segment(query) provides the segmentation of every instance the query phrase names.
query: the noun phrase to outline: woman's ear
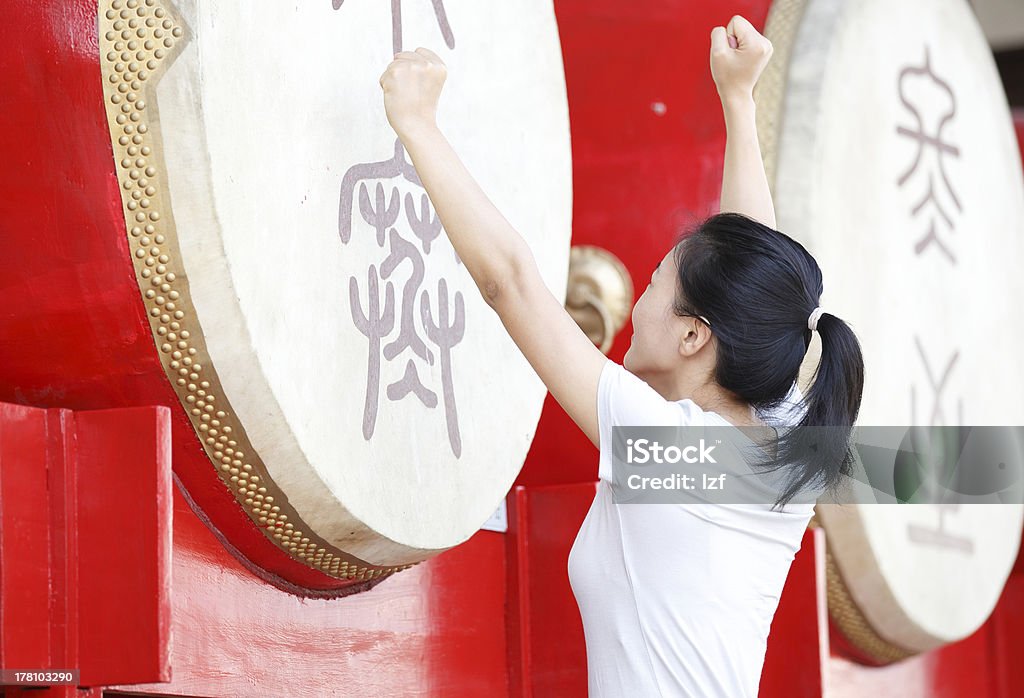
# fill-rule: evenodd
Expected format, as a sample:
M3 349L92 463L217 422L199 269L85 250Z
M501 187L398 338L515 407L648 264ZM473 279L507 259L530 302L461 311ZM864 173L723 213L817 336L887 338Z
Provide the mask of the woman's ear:
M707 344L714 338L710 330L703 322L696 318L685 317L680 319L683 323L680 329L679 342L679 352L681 356L690 357L696 354Z

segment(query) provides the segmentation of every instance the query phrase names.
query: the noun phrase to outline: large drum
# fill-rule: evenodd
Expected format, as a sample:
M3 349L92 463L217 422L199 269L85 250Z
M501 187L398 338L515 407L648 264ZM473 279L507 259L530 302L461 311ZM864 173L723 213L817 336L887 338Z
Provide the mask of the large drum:
M481 3L470 0L361 0L255 4L232 0L100 0L94 49L96 86L66 119L74 146L106 154L55 166L84 182L82 205L56 211L45 227L74 232L74 256L51 254L21 221L7 223L22 232L23 264L4 271L20 302L2 332L56 340L51 361L5 369L22 402L80 407L159 402L175 405L175 476L202 516L259 573L302 594L358 589L468 539L497 508L522 465L547 393L456 256L406 154L386 120L378 79L396 51L421 45L433 48L451 67L438 122L472 173L530 244L551 291L564 298L568 267L571 208L571 161L567 102L557 29L551 0ZM92 291L87 307L46 280L64 277Z
M759 131L774 192L779 228L802 241L820 262L826 283L822 306L850 323L863 344L867 375L860 425L1019 425L1024 417L1020 396L1024 374L1018 355L1024 332L1021 315L1003 311L1024 301L1024 279L1017 268L1024 257L1024 179L1008 105L990 50L968 4L962 0L862 1L776 0L765 27L776 53L757 89ZM1020 504L918 505L845 505L818 505L815 519L827 532L830 615L866 662L889 662L964 638L978 628L992 611L1018 553L1024 512ZM806 368L818 365L813 351Z

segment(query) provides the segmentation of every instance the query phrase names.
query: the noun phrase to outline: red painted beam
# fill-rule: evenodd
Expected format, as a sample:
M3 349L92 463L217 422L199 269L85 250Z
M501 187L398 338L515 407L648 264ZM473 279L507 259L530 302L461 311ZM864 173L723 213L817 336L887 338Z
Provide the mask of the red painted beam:
M76 513L79 605L78 609L80 658L83 685L169 680L169 660L172 534L172 497L170 417L167 407L118 409L76 413L77 469L69 474L76 478L77 506L69 511Z
M52 656L51 619L49 611L51 550L50 509L47 499L48 461L52 450L45 411L0 403L0 668L37 668L56 667L57 657Z
M539 487L515 487L509 498L509 530L508 534L509 578L508 612L510 685L512 696L587 696L587 664L582 624L577 604L569 583L567 569L568 554L595 495L595 482Z
M336 599L310 599L290 594L266 583L225 550L176 488L174 495L174 528L171 675L170 683L118 685L109 689L133 693L242 697L358 695L369 696L450 696L460 698L507 695L504 534L482 530L464 544L387 579L366 592Z
M171 470L169 410L159 406L85 412L36 408L0 403L0 668L42 670L79 669L81 685L89 686L131 681L164 681L170 678Z
M820 528L808 528L791 566L770 631L759 691L760 698L818 698L824 694L829 646L825 567L825 531Z
M140 408L83 412L0 404L0 668L80 668L83 684L163 695L258 696L353 693L368 695L439 695L465 697L507 694L505 630L505 535L484 530L461 546L387 580L365 593L341 599L310 599L288 594L266 583L232 556L199 518L171 479L168 409ZM3 696L97 696L71 687L21 689L5 686Z

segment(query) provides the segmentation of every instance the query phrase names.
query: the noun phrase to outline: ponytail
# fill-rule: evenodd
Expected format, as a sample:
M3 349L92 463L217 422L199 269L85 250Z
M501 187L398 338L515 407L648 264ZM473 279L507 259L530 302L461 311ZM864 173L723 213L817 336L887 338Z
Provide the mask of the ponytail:
M851 434L858 415L862 397L864 378L864 365L860 344L850 327L841 319L826 312L816 322L822 345L820 360L802 404L806 407L798 423L782 432L775 442L775 454L755 465L770 471L784 466L793 469L790 483L773 507L782 507L805 488L818 488L834 494L842 479L852 475L854 456L850 443ZM829 427L824 429L807 429L803 427Z

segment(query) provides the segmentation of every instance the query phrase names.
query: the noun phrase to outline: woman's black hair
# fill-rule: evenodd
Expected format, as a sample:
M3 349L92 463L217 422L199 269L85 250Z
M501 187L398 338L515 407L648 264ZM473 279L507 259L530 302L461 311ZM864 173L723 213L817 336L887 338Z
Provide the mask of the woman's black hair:
M812 337L807 318L818 305L823 289L822 273L816 261L798 241L741 213L723 212L704 219L688 234L684 231L674 249L679 281L673 310L680 316L702 315L709 323L718 345L714 381L761 412L782 406L796 379ZM851 475L854 458L849 439L860 408L865 370L860 344L851 328L841 319L825 311L815 325L822 343L820 361L802 405L807 407L798 423L788 423L773 443L776 449L757 465L767 470L790 469L790 483L772 508L783 506L807 486L834 492L844 477ZM801 427L831 427L826 429L805 429Z

